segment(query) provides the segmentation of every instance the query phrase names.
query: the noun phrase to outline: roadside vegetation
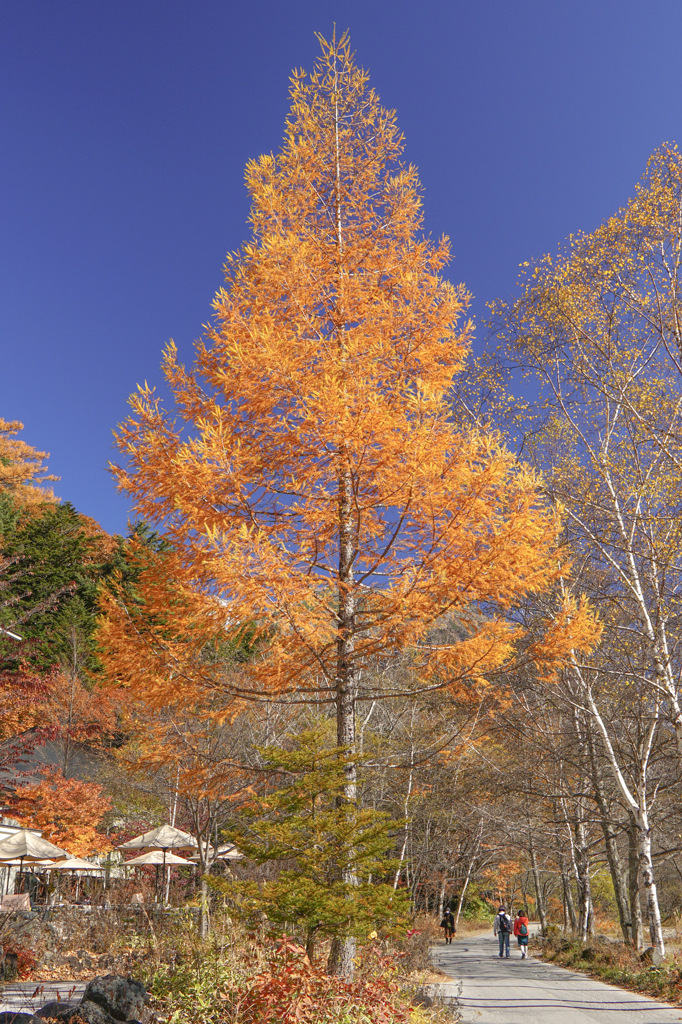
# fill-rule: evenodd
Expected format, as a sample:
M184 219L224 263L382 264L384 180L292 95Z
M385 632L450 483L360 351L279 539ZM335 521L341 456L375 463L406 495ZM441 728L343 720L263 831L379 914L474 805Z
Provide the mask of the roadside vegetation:
M454 1015L442 1008L420 1005L419 993L427 973L422 947L411 949L409 943L392 945L377 941L363 947L352 983L327 973L323 961L311 965L303 947L284 937L268 941L234 930L226 944L215 938L211 944L192 947L186 941L164 963L157 950L142 970L152 996L152 1007L166 1019L198 1024L251 1024L255 1021L264 1024L319 1024L364 1024L368 1021L385 1024L451 1024Z
M678 950L668 955L660 964L656 965L632 947L618 941L591 939L587 945L575 938L571 939L554 932L532 951L545 960L570 969L582 972L611 984L616 985L678 1005L682 1000L682 952Z

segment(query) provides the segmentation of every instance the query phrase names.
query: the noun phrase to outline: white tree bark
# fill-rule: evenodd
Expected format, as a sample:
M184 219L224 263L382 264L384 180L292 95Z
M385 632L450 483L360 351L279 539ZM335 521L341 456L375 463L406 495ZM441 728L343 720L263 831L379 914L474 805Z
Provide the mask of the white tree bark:
M457 928L463 906L465 896L478 853L482 839L483 829L483 822L481 821L477 838L474 848L469 861L467 872L460 894L455 920L455 928Z
M628 784L617 758L605 720L598 708L588 682L574 658L572 669L572 676L578 684L585 704L601 736L608 764L621 799L637 827L638 873L639 886L645 895L652 946L665 956L665 950L652 854L648 804L647 783L650 757L659 722L658 712L651 715L639 753L636 786L631 788Z

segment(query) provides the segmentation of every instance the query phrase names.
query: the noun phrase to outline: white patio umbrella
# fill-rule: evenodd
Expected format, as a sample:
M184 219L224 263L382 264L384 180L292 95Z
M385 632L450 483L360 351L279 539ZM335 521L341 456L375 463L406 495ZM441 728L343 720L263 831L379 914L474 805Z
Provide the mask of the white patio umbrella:
M30 862L33 867L48 869L52 868L57 863L53 860L49 859L37 860ZM1 866L8 867L13 867L20 866L22 862L20 859L16 859L8 861L3 861Z
M232 860L243 859L244 855L237 849L235 845L231 843L227 843L209 851L212 860L222 860L227 861ZM195 862L199 862L200 859L199 854L194 854L190 859Z
M53 870L64 871L71 871L73 875L76 872L104 872L106 869L102 866L77 857L73 857L68 859L54 864ZM80 878L77 877L75 899L78 900L80 892Z
M19 876L20 880L23 870L23 863L26 861L35 863L49 859L54 861L67 859L70 855L65 851L32 832L23 829L0 842L0 864L11 865L12 861L19 861ZM9 873L8 871L7 885L9 885Z
M125 850L136 849L176 850L180 849L189 850L195 850L199 847L197 840L190 834L170 825L165 825L145 833L122 844L116 848Z
M166 866L177 865L185 865L194 866L190 860L185 859L165 850L157 849L148 852L140 856L124 862L123 867L135 866L154 865L162 865Z

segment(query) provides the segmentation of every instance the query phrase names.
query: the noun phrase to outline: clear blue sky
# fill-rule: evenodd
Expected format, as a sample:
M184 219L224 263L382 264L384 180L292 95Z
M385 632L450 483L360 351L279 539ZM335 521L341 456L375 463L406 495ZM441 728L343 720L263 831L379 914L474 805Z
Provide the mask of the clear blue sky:
M62 477L56 492L111 531L125 532L129 512L106 471L114 425L126 416L128 395L140 381L158 382L161 349L172 336L186 362L208 316L224 257L246 238L247 203L242 170L250 157L279 148L291 67L310 67L319 48L313 33L349 28L358 62L367 68L385 106L395 108L407 141L407 158L418 166L424 185L427 230L451 235L456 258L450 275L473 290L479 314L493 297L513 295L519 262L553 249L568 233L593 228L629 197L652 150L665 140L682 140L681 0L202 0L0 0L0 416L25 422L24 439L51 452L50 467Z

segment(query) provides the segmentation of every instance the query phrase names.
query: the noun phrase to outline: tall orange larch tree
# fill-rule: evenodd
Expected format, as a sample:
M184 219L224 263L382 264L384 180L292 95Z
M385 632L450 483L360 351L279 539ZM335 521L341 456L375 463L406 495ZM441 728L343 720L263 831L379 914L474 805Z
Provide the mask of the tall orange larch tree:
M422 687L477 688L510 657L517 632L509 617L516 600L553 579L556 519L542 504L537 477L516 462L496 435L458 429L449 411L454 379L464 368L472 335L467 291L442 277L450 258L449 242L423 235L421 188L415 168L402 163L403 136L356 64L346 36L322 44L313 72L294 72L282 149L248 163L245 180L251 197L251 239L225 264L225 284L214 300L214 317L197 349L194 369L184 368L171 342L162 365L176 408L170 414L146 384L131 398L132 414L117 432L125 463L114 471L142 518L160 528L170 544L162 574L149 565L140 582L146 616L139 616L140 598L110 609L100 637L112 674L159 704L215 683L196 655L211 637L226 637L253 622L258 654L218 683L245 696L300 693L336 704L338 746L354 750L356 701L378 696L361 678L362 666L389 652L410 650ZM430 639L435 622L450 614L462 624L457 642L440 645ZM346 799L355 800L355 768L348 759Z

